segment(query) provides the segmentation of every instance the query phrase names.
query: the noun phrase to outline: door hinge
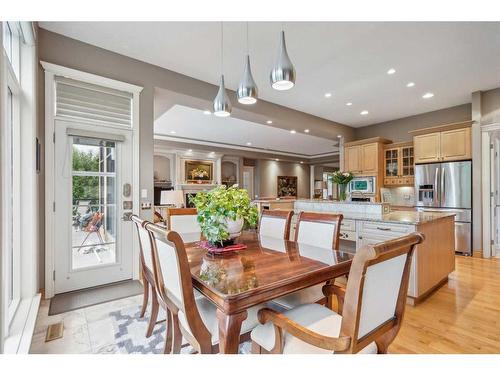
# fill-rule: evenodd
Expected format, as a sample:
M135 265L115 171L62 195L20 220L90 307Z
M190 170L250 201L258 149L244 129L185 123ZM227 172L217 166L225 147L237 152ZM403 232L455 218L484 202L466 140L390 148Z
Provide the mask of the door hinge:
M53 132L53 143L55 143L55 139L56 137L55 132Z
M56 204L54 200L53 205L53 212L57 211L56 210Z
M490 243L492 245L494 245L494 240L491 240Z
M494 145L492 144L490 144L490 149L493 149L494 147Z
M56 272L54 269L53 274L53 281L55 281L55 278Z

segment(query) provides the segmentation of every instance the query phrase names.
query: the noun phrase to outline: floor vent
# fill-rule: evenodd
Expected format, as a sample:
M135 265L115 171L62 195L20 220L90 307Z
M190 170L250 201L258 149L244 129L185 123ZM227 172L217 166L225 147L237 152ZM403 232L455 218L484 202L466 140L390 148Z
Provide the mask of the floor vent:
M46 335L45 342L47 342L62 338L63 336L64 327L63 326L63 321L56 323L48 326Z

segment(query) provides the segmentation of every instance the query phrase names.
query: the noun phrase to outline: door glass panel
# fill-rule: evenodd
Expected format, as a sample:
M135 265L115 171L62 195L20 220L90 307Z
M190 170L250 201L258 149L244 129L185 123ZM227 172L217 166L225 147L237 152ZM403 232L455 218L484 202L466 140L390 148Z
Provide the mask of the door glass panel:
M117 223L116 204L117 190L115 165L116 165L116 143L92 138L74 137L72 148L72 270L116 263L117 259L116 250Z

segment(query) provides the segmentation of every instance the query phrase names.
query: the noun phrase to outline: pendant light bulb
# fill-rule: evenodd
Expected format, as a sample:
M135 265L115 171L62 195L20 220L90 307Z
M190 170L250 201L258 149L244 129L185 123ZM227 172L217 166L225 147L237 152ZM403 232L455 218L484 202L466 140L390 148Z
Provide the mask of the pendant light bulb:
M213 114L218 117L227 117L231 115L232 105L228 96L226 92L224 80L223 67L223 55L224 57L223 48L224 44L223 35L223 24L221 21L221 75L219 89L217 94L213 102Z
M286 47L285 38L285 34L282 29L280 37L280 47L278 57L274 66L270 74L270 81L273 88L280 91L288 90L292 88L295 84L296 74L295 69L288 55Z
M239 103L247 105L255 104L257 101L258 93L258 89L256 84L253 78L251 70L249 52L249 42L248 21L246 24L246 43L247 51L244 72L237 91L237 99Z
M227 117L231 115L232 106L228 96L226 92L224 80L224 75L221 75L220 84L219 89L217 95L214 100L213 105L214 115L220 117Z

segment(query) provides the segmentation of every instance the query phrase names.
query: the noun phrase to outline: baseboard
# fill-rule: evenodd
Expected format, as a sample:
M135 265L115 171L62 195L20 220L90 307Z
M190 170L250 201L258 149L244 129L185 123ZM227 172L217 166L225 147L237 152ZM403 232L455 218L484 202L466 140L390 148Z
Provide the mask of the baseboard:
M32 339L41 298L41 294L37 294L32 298L28 298L21 300L10 328L9 336L5 339L4 348L4 353L9 354L28 354L30 349Z
M421 295L417 297L411 297L407 296L407 304L411 305L412 306L416 306L422 302L426 299L437 290L448 282L448 276L444 278L434 286Z

